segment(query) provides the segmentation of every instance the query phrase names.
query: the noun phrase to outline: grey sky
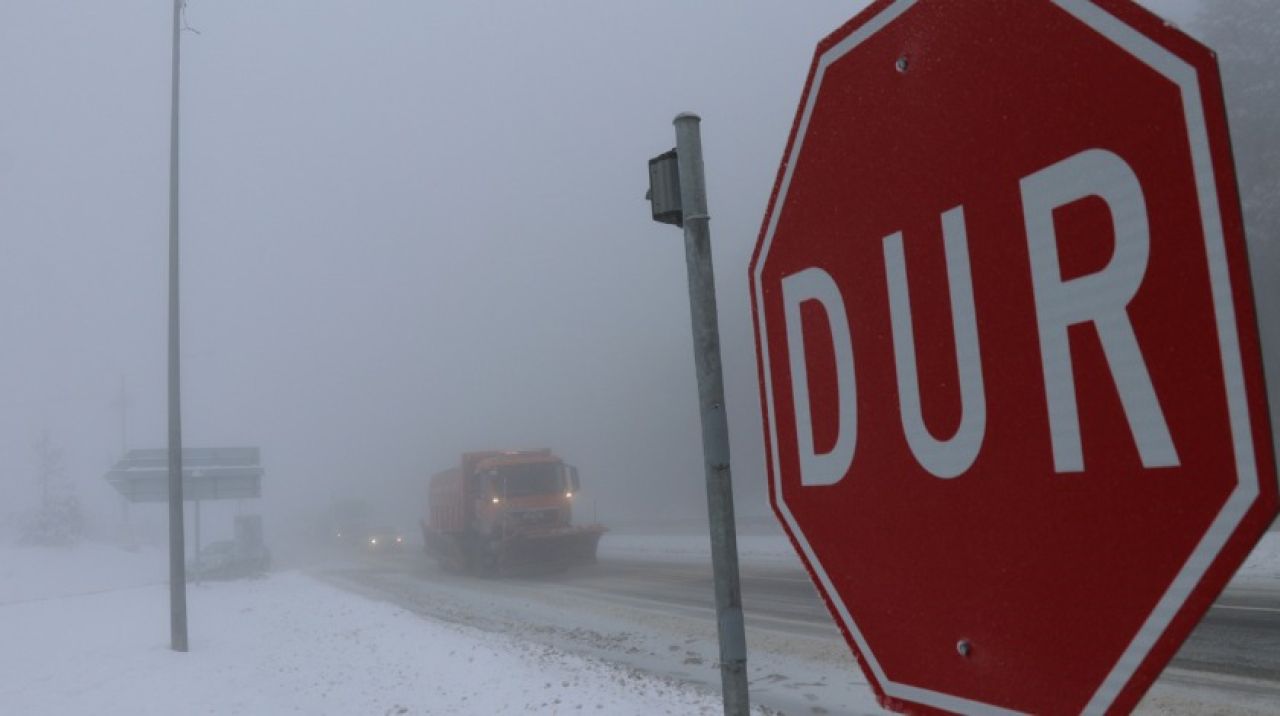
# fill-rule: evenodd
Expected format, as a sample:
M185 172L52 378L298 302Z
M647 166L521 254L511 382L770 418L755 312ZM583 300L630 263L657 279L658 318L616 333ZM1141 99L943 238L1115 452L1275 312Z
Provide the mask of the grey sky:
M682 109L702 113L740 510L764 513L762 460L745 270L814 45L863 5L855 2L407 2L191 0L183 70L184 421L188 445L261 444L268 471L269 505L319 504L330 497L368 491L404 516L416 512L422 478L469 448L551 445L579 464L605 519L629 511L682 517L700 512L703 492L682 248L678 230L649 222L644 196L647 158L672 146L671 117ZM9 0L0 7L0 313L4 371L0 369L0 514L23 508L30 494L31 442L50 428L90 504L111 507L101 473L119 454L119 424L112 402L125 375L131 392L130 446L160 446L164 438L165 285L170 4L163 0L92 2ZM1180 24L1192 17L1192 1L1149 2Z

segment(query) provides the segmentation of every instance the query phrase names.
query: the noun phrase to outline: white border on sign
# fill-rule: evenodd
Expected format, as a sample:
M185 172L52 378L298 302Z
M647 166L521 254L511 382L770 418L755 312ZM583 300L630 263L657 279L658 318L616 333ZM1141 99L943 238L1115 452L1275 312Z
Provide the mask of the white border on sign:
M1113 703L1192 592L1260 493L1218 196L1202 100L1195 68L1098 6L1084 0L1052 0L1059 7L1177 85L1180 90L1188 133L1206 253L1237 477L1236 486L1186 562L1085 707L1085 713L1103 713ZM769 342L764 309L762 274L825 73L829 66L912 7L917 0L897 0L820 56L766 230L753 277L755 302L772 458L771 478L774 501L839 616L886 695L955 712L1011 715L1016 711L889 679L845 605L783 498Z

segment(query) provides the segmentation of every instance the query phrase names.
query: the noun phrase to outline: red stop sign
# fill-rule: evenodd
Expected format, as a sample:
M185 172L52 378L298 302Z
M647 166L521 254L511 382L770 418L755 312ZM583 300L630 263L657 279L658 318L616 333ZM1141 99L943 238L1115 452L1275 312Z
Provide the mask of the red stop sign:
M1212 52L1126 0L879 1L819 44L750 269L772 504L882 702L893 708L1050 713L1119 711L1135 705L1277 513L1277 489L1247 259L1218 71Z

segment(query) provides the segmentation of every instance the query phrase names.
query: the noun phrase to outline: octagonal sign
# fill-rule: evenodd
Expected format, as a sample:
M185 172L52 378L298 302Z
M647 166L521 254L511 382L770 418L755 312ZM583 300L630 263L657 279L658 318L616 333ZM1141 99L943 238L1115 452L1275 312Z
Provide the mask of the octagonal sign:
M980 2L881 0L819 43L750 270L772 504L883 704L925 711L1057 713L1122 711L1134 707L1277 513L1275 472L1244 238L1216 61L1208 50L1127 0L991 0Z

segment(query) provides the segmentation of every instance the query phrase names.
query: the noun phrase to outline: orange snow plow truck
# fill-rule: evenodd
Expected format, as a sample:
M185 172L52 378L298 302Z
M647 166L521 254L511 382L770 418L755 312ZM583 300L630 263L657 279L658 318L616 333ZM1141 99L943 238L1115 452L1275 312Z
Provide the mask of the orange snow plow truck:
M487 575L503 574L532 569L553 569L595 561L598 542L605 529L600 525L573 525L572 508L579 486L577 470L547 449L536 450L471 452L463 454L460 465L432 476L428 485L427 514L421 524L426 552L447 569Z

